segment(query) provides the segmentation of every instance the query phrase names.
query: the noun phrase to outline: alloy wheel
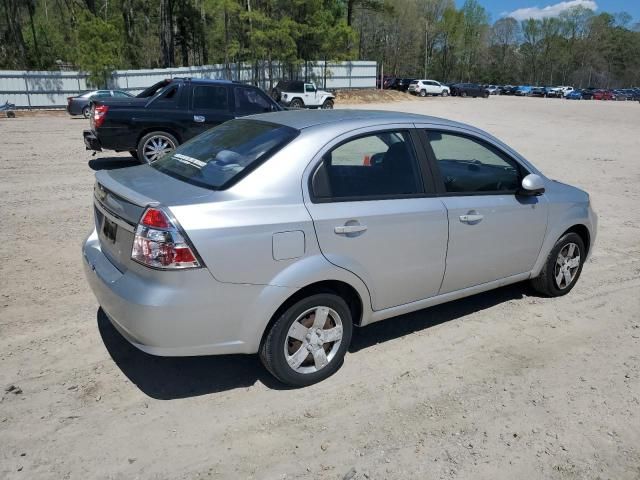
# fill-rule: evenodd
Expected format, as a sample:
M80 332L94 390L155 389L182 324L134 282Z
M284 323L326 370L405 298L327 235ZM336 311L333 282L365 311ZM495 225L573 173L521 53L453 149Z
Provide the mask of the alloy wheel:
M307 310L297 317L288 330L284 348L285 358L290 368L296 372L304 374L314 373L326 367L336 356L343 338L343 327L341 318L334 309L324 306L319 306Z
M554 279L557 287L561 290L568 288L573 283L580 266L580 249L578 245L574 243L568 243L559 251L554 268Z
M149 138L145 143L143 147L143 158L147 163L151 163L170 151L175 149L176 147L171 139L163 135L156 135Z

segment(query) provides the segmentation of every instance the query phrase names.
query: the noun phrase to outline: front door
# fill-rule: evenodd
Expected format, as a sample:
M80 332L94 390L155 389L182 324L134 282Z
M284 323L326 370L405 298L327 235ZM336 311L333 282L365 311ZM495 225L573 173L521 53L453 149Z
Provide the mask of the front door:
M446 293L531 271L538 256L546 232L548 205L545 196L516 196L523 176L528 172L511 157L481 139L454 132L427 131L428 142L444 185L442 199L447 209L449 224L449 239L444 279L440 293Z
M307 206L312 217L321 251L328 261L353 273L363 280L370 292L374 311L420 300L437 294L443 276L448 232L446 211L440 199L428 196L432 189L431 185L424 186L430 179L424 176L424 167L420 167L411 134L406 127L398 129L356 134L341 139L337 145L328 148L311 174L312 181Z

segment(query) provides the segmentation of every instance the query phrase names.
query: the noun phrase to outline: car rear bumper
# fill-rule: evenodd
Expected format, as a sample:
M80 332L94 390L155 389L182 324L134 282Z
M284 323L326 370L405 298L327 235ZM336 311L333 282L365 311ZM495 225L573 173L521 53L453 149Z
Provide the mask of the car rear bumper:
M220 354L251 353L257 352L263 331L276 307L294 291L288 288L272 286L222 283L215 280L206 268L181 271L160 272L136 265L123 273L114 266L102 252L97 233L95 229L83 244L83 265L87 280L101 307L114 326L128 341L141 350L150 354L162 356L190 356Z
M83 130L83 137L85 145L87 150L102 151L102 147L100 142L96 135L94 134L92 130Z

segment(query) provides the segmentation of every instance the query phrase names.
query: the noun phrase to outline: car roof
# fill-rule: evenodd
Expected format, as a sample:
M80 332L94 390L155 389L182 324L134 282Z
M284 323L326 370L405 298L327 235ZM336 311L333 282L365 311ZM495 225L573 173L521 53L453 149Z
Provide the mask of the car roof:
M184 81L189 81L196 84L224 84L226 85L235 83L229 80L219 79L190 78L175 77L171 80ZM250 84L246 86L251 86Z
M415 114L391 111L364 110L338 109L336 110L292 110L254 115L248 118L279 124L300 130L312 127L331 124L340 124L347 130L379 124L410 123L427 123L445 126L451 126L477 130L469 125L437 117Z

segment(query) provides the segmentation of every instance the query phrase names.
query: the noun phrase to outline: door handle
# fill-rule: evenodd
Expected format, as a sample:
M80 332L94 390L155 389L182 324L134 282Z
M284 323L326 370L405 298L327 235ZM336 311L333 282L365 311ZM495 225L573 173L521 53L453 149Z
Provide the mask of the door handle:
M194 121L198 123L202 123L205 122L205 117L201 115L194 115L193 118Z
M363 225L346 225L342 226L336 226L333 231L337 234L345 234L358 233L363 232L367 230L367 226Z
M461 215L459 218L461 222L466 223L473 223L481 221L484 217L483 215L477 214L468 214L464 215Z

